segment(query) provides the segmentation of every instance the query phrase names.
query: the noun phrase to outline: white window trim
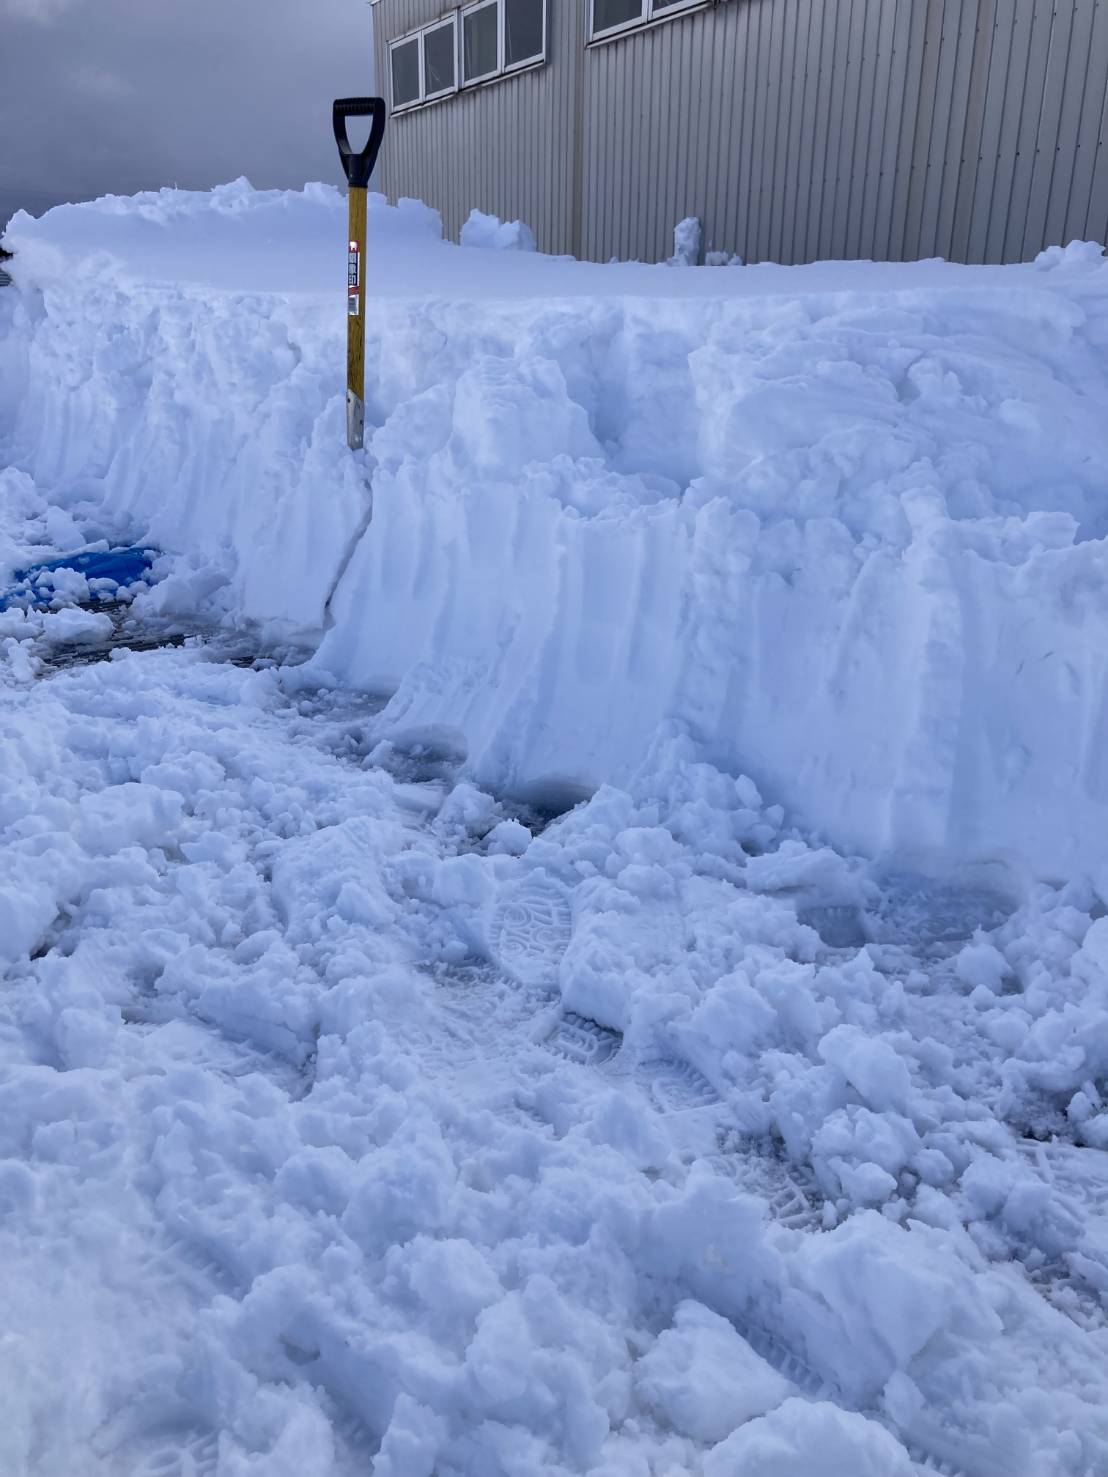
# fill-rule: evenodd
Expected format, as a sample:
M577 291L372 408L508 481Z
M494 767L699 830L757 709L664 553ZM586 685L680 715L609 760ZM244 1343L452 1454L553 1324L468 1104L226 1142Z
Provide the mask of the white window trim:
M542 51L509 65L506 61L506 12L502 0L473 0L473 3L461 5L452 13L389 41L389 84L391 113L402 115L467 90L487 85L505 77L512 76L546 64L548 59L549 25L549 0L542 0ZM494 70L469 79L464 76L464 17L490 5L497 5L497 64ZM447 26L453 24L455 41L455 82L453 86L429 94L425 92L424 38L427 33ZM392 51L413 41L418 41L419 97L397 106L392 94ZM693 0L694 4L705 0Z
M459 45L459 31L456 12L448 16L440 17L420 28L393 39L388 43L390 111L395 114L412 111L426 104L455 94L459 89L461 59ZM430 93L425 92L425 70L424 39L427 34L448 27L452 28L454 43L454 65L455 79L453 85ZM419 95L411 100L397 105L393 91L392 55L395 49L417 41L418 82Z
M476 86L500 76L503 72L503 10L498 0L478 0L478 3L464 6L460 12L459 39L460 71L460 82L462 87ZM466 17L494 5L498 7L497 12L497 49L496 62L493 69L473 77L467 77L464 71L465 49L465 21ZM544 53L545 51L545 23L544 25ZM545 22L545 0L544 1L544 24Z
M643 0L643 9L639 17L598 30L595 24L595 0L589 0L589 29L588 42L605 41L661 23L694 9L706 7L708 0L675 0L670 4L658 8L657 0Z
M595 14L595 0L589 0L589 40L605 39L625 33L633 29L639 28L646 24L649 7L646 0L640 0L642 7L642 13L637 17L621 23L598 30L596 25Z
M395 112L405 111L418 106L421 100L422 90L423 66L422 45L419 32L413 32L389 42L389 64L388 71L390 106L390 111ZM402 46L409 44L416 41L417 73L419 92L416 98L400 103L396 102L394 89L395 81L393 62L393 53Z
M542 45L540 52L510 64L506 60L506 43L507 35L505 6L501 4L498 13L498 54L501 66L501 74L509 75L546 62L548 41L548 0L542 0L542 19L541 23Z
M422 28L420 32L420 52L421 70L420 74L421 94L421 101L428 102L456 93L459 88L459 51L457 13L441 19ZM424 58L425 38L433 32L445 29L451 27L453 36L454 68L454 82L450 85L432 92L423 91L426 84L426 74Z

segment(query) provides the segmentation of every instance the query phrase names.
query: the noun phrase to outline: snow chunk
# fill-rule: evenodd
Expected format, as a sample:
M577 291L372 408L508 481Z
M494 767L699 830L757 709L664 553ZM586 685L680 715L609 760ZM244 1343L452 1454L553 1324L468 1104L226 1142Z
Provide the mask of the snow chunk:
M40 598L48 590L53 590L53 603L60 606L63 602L73 604L88 600L92 592L85 576L77 569L63 567L52 571L43 571L36 576L34 582L36 593Z
M700 256L702 233L701 223L697 217L687 217L677 224L674 230L674 250L668 264L675 266L697 266Z
M438 1453L445 1436L445 1423L429 1408L418 1403L405 1393L401 1393L396 1402L389 1425L373 1463L374 1477L434 1477Z
M1011 971L1007 961L1002 953L991 943L982 938L964 946L957 957L955 967L958 978L970 986L982 987L995 994L999 994L1003 980Z
M534 235L528 226L521 221L503 222L494 215L484 213L474 208L461 229L459 240L463 247L504 251L537 252L537 245Z
M113 622L108 615L76 607L68 607L59 611L45 615L42 622L42 633L45 640L51 643L94 644L110 637L113 630Z
M487 835L487 848L490 854L504 854L518 856L523 854L532 841L532 832L518 820L510 819L498 823Z
M896 1371L907 1371L919 1380L917 1371L942 1362L950 1341L968 1338L987 1348L997 1342L1003 1326L969 1268L948 1253L939 1233L922 1226L907 1232L875 1211L865 1209L825 1236L806 1239L797 1254L791 1273L809 1301L805 1335L824 1368L833 1368L844 1390L859 1405L875 1397Z
M858 1027L844 1024L832 1029L819 1043L819 1056L830 1065L836 1068L866 1103L877 1112L906 1111L912 1100L911 1080L907 1066L887 1041L869 1036Z
M1059 268L1070 269L1101 265L1104 261L1104 246L1094 241L1084 241L1074 240L1066 246L1054 245L1041 252L1034 260L1034 266L1041 271L1053 270Z
M704 1443L716 1443L749 1420L776 1407L792 1393L792 1386L752 1349L728 1321L691 1299L678 1305L672 1327L664 1331L634 1369L637 1392L659 1417L680 1433Z
M0 637L0 651L12 680L19 685L28 685L33 682L38 668L31 653L33 644L31 640L20 641L11 636Z
M746 869L748 886L759 892L771 892L800 889L817 893L826 901L849 899L857 893L857 865L828 848L812 848L797 840L784 840L776 851L749 860Z
M13 961L28 954L39 941L57 914L57 897L53 889L43 881L22 876L17 880L0 879L0 960Z
M837 1161L832 1161L847 1196L854 1205L879 1205L888 1200L897 1188L897 1181L891 1174L872 1162L863 1162L855 1166Z
M791 1398L770 1414L751 1422L709 1453L704 1462L704 1477L912 1477L916 1469L904 1447L883 1427L861 1415L839 1409L826 1402L811 1403Z
M184 806L183 797L175 792L139 783L129 782L82 796L79 803L79 817L76 833L82 845L90 852L108 854L133 846L148 849L167 845L176 833Z

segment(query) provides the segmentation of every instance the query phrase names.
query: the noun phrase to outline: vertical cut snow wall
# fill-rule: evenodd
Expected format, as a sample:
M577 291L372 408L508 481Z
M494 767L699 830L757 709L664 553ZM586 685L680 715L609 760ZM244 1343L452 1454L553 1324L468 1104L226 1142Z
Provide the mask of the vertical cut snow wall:
M514 258L442 245L434 216L417 206L374 207L366 462L343 449L341 200L331 190L259 195L237 185L206 196L164 195L72 208L12 226L18 286L0 293L0 453L53 497L231 576L240 615L322 636L315 664L338 680L393 695L386 718L399 736L436 734L462 747L482 784L557 799L633 773L660 722L678 719L716 763L749 773L801 823L850 848L952 860L1000 860L1052 877L1103 864L1108 803L1108 268L1085 249L1052 254L1036 268L647 269Z

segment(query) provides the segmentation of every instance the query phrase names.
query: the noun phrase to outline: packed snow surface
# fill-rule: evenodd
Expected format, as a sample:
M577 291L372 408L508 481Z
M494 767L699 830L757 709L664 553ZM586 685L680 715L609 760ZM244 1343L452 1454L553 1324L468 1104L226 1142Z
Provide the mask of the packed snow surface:
M607 268L544 258L488 224L451 248L423 206L372 204L367 454L343 448L343 201L331 190L258 195L244 185L105 201L11 224L15 286L0 290L0 592L41 565L34 601L17 587L0 621L0 1472L21 1477L720 1477L1094 1477L1108 1470L1108 425L1108 267L1080 243L1028 267ZM117 579L90 577L58 555L121 545L165 551Z

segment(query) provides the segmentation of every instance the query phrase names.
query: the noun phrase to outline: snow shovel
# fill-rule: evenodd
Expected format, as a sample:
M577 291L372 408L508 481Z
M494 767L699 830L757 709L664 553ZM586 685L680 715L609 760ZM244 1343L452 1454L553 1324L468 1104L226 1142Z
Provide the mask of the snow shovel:
M348 183L349 217L347 307L348 323L347 346L347 438L351 450L361 450L364 443L365 294L363 278L367 215L367 187L382 144L386 122L386 104L382 98L349 98L335 100L333 106L333 126L341 160ZM347 120L352 117L370 117L371 126L368 142L359 153L352 148L347 133Z

